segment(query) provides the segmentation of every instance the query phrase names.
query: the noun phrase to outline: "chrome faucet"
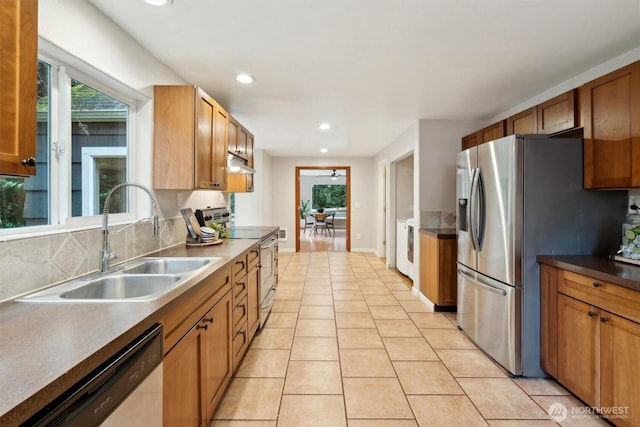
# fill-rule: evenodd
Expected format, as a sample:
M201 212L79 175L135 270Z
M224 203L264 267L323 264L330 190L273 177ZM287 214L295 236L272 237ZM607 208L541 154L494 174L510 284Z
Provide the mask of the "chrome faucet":
M100 252L100 263L99 274L104 274L109 272L110 261L117 258L116 254L110 247L108 241L108 217L112 194L121 188L129 186L138 188L144 191L148 194L152 201L153 213L152 221L153 227L153 235L155 236L159 235L159 222L157 212L157 202L151 190L141 184L129 182L125 182L117 185L110 190L105 200L103 212L102 229L102 233L103 239L102 248ZM122 228L121 231L143 220L139 220Z

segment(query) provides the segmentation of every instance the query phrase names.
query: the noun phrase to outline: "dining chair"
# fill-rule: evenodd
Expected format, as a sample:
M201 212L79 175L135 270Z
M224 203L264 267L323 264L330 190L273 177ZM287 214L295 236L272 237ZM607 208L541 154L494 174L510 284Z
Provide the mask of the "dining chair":
M327 218L325 220L325 227L329 233L330 235L332 230L333 230L333 235L335 235L335 229L334 225L335 213L330 213L332 214L328 214Z
M303 230L306 235L306 230L307 228L311 228L313 231L313 227L315 224L315 220L312 214L306 213L304 220L305 218L304 228Z
M321 234L323 229L326 229L326 219L328 215L323 213L317 213L314 215L315 221L315 223L313 229L316 233L319 226L321 229Z

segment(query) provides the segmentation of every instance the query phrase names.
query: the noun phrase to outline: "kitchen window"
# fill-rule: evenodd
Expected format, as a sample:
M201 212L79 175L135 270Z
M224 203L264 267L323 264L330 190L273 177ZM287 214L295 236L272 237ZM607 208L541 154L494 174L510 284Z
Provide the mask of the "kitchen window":
M106 195L116 184L129 180L136 180L131 176L130 153L131 130L136 110L136 101L111 88L105 75L96 79L61 62L42 57L38 62L37 135L37 154L36 175L28 178L0 177L0 235L21 233L33 231L35 226L42 226L38 230L99 224L99 218ZM134 220L128 189L124 189L114 195L110 213L116 214L115 220Z

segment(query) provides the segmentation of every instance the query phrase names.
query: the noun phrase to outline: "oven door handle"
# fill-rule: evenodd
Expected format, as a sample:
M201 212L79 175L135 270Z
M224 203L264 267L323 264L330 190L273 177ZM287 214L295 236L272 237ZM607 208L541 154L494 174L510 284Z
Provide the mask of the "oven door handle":
M262 243L260 247L262 249L260 250L265 250L269 249L275 245L277 243L278 239L274 237L273 237L269 240L267 240L266 244Z
M276 292L277 291L276 287L272 287L269 291L269 292L265 298L265 300L269 300L267 302L263 302L260 307L260 309L265 309L271 306L275 298Z

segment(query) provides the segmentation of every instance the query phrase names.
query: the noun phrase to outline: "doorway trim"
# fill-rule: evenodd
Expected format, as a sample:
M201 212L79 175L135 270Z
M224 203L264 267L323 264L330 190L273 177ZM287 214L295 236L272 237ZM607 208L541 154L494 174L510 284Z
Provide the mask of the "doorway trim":
M296 221L295 233L296 239L296 252L300 252L300 220L299 216L300 196L300 170L336 170L341 169L346 171L346 199L347 217L345 222L346 232L346 251L350 253L350 224L352 215L351 204L350 166L295 166L295 204L294 209Z

